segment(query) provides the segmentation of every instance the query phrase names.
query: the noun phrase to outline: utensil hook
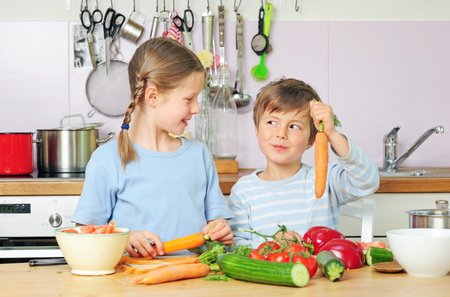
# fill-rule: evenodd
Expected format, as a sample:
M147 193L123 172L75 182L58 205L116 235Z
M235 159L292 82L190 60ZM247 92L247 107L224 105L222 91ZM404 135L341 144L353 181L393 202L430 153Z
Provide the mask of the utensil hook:
M135 3L136 5L135 0L133 0L133 8L132 12L135 12L136 11L135 7L137 7L135 5Z
M156 12L158 13L159 12L158 1L159 0L154 1L156 2Z
M295 11L298 12L299 11L299 7L298 0L296 0L295 5Z
M187 10L190 10L190 0L188 0L187 3Z
M207 10L209 13L210 5L209 0L207 0Z
M242 3L242 0L240 0L238 4L236 6L236 0L234 0L234 12L237 13L238 13L238 11Z

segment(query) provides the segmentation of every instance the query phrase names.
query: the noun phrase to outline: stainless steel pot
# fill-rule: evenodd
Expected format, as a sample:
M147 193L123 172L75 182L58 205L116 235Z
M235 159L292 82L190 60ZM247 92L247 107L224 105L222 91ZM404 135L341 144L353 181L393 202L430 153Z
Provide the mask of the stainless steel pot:
M61 127L53 129L38 129L35 142L37 143L37 165L39 172L62 173L74 173L85 172L85 169L92 153L99 145L108 141L114 136L114 132L110 132L103 138L99 139L99 132L95 125L88 125L72 127L64 127L61 120Z
M423 228L446 229L450 229L450 213L448 207L448 200L437 200L436 205L437 209L411 210L406 212L409 214L409 228Z

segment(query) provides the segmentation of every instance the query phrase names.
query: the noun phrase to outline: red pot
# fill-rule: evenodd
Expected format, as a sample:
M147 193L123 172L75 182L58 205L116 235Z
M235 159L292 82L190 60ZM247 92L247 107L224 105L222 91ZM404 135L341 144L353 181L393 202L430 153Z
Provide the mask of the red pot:
M33 133L0 133L0 175L25 175L33 172Z

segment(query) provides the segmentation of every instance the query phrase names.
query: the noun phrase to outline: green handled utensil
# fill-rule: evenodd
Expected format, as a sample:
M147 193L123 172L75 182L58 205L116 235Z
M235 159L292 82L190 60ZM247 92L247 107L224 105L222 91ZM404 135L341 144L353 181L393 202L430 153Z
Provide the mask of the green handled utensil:
M259 64L256 65L252 67L250 72L253 78L258 81L264 81L267 79L269 71L266 65L265 64L265 59L267 52L266 50L262 55L261 55ZM269 37L270 31L270 27L272 12L272 7L273 9L272 3L267 2L265 6L264 32L264 36L265 34L268 38Z

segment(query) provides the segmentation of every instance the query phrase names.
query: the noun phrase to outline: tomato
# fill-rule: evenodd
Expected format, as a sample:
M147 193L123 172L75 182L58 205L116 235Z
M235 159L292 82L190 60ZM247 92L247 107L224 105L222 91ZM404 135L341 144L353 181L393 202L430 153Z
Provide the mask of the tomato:
M298 255L294 255L292 258L292 262L297 263L302 263L307 269L311 279L316 273L318 268L318 264L316 260L313 256L305 257Z
M290 260L289 253L287 252L279 252L275 253L272 253L267 255L266 259L269 261L276 262L289 262Z
M99 234L104 234L108 233L109 228L108 225L100 225L95 227L95 231L92 233Z
M289 252L293 254L298 254L308 252L308 249L302 244L296 243L292 243L290 244L289 245Z
M80 233L94 233L96 230L95 226L93 224L89 224L89 225L82 226L80 230Z
M258 252L263 255L266 255L273 251L280 249L280 245L277 243L273 241L267 241L260 244L257 249Z
M304 241L309 244L313 244L314 250L314 254L317 255L321 247L326 243L331 240L336 238L341 239L345 239L345 236L340 232L331 228L323 226L314 226L309 229L303 236Z
M261 254L255 249L253 249L250 251L249 258L261 260L265 260L265 257Z
M364 255L362 250L356 243L346 239L340 239L336 238L329 241L321 247L320 251L325 250L331 251L334 254L344 263L346 269L356 269L362 267L364 264Z

